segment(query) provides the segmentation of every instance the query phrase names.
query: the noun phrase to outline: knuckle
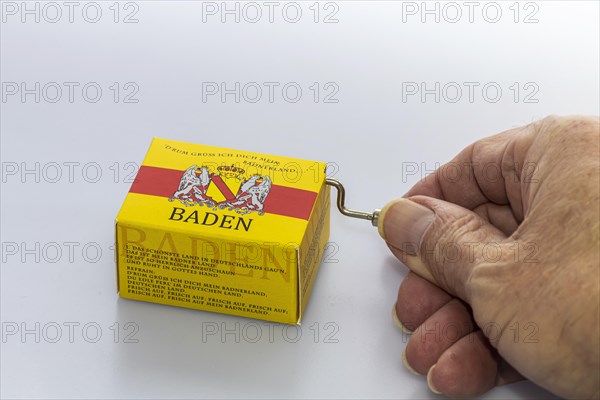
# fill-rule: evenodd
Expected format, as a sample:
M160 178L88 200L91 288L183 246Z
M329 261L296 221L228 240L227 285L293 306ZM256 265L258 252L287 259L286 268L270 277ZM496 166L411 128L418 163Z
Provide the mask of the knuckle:
M477 234L481 229L484 223L482 219L474 213L466 213L458 217L447 220L444 228L441 233L439 240L447 243L452 242L460 242L463 238L467 237L473 238L473 234L475 234L475 240L479 239Z

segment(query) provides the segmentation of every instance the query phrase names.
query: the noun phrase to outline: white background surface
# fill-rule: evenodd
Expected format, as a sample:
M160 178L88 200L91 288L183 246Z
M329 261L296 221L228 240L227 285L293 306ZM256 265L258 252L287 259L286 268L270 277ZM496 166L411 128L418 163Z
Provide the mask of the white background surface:
M119 22L115 23L112 2L98 2L103 14L97 23L86 22L81 13L86 2L79 2L69 23L68 8L59 2L63 15L57 23L50 23L56 12L40 3L40 22L32 15L10 14L4 1L1 31L1 77L3 88L1 126L2 189L1 194L1 315L2 327L0 393L3 398L162 398L166 397L261 398L424 398L437 397L428 391L423 377L413 376L402 367L401 356L406 340L389 318L400 281L406 273L368 223L332 214L331 242L337 251L322 265L297 343L291 343L296 330L246 319L119 299L116 293L113 254L113 220L130 185L130 174L141 161L153 136L332 162L338 167L335 176L347 185L349 206L369 211L406 192L422 175L448 160L473 140L552 114L598 114L598 2L521 2L516 23L513 2L498 2L502 15L497 24L485 20L495 18L494 10L479 2L469 23L468 8L461 2L462 19L451 24L455 11L438 2L441 17L403 14L402 2L338 2L327 8L321 3L318 23L313 22L312 2L300 3L302 18L291 24L282 17L283 2L275 10L273 23L268 23L268 8L260 2L264 17L255 23L208 15L203 23L202 2L137 1L132 5L119 4ZM257 103L213 96L203 102L202 82L280 83L271 104L266 91ZM402 97L409 82L425 83L429 89L454 81L463 87L463 97L453 104L454 92L442 93L438 103L432 95ZM493 389L485 398L537 398L551 395L528 382ZM63 87L62 97L55 103L49 101L57 95L49 85L37 104L33 95L8 95L6 82L25 83L29 89L55 82ZM337 84L336 103L324 103L323 91L315 104L310 85ZM287 102L281 95L282 85L295 81L304 90L298 103ZM102 95L95 104L83 98L81 88L92 81L102 87ZM125 83L137 85L136 103L124 103ZM494 104L492 88L485 99L481 89L487 82L501 88L502 94ZM238 330L239 344L234 334L205 336L208 328ZM336 9L337 23L322 23L323 17ZM77 82L71 103L64 82ZM464 82L478 83L471 102ZM123 23L124 16L134 10L138 23ZM110 86L117 81L121 89L116 104ZM517 81L521 91L518 99L510 88ZM537 23L522 22L533 11ZM96 326L103 330L95 343L88 342L96 336ZM262 338L252 344L258 325ZM38 332L21 335L23 328ZM16 326L20 332L5 335Z

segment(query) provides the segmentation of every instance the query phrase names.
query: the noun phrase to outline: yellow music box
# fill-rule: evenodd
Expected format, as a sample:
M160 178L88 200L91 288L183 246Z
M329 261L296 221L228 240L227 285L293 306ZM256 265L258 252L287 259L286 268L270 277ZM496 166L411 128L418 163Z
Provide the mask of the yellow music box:
M152 143L116 219L116 241L117 283L120 296L125 298L293 324L301 322L329 235L330 191L325 182L325 163L155 138Z

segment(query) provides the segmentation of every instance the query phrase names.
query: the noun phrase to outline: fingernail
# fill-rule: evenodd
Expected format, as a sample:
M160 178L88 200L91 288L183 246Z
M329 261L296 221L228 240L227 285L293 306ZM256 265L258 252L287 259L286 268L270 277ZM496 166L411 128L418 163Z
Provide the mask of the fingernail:
M392 319L394 323L403 333L408 334L412 334L412 331L407 328L402 324L397 315L396 308L396 304L395 304L392 310Z
M408 363L406 356L406 348L405 348L402 355L402 361L405 368L410 372L415 375L419 376L423 375L413 369Z
M388 243L410 255L417 255L425 232L435 219L435 213L430 209L414 202L410 200L401 198L389 203L382 211L380 218L383 218L380 234Z
M436 394L443 394L438 390L437 390L433 384L432 379L432 372L436 365L434 364L429 370L427 374L427 384L430 390L431 391Z

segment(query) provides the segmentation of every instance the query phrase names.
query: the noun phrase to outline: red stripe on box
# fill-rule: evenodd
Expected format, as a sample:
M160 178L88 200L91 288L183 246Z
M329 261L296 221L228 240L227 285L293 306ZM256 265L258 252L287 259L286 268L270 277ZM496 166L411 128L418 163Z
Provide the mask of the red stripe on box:
M274 214L308 220L317 196L316 192L295 188L273 184L269 193L264 203L264 212ZM131 193L150 195L168 198L172 196L178 189L182 175L185 171L162 168L147 166L141 166L133 183L130 189ZM233 198L234 196L219 176L212 176L213 181L225 196L228 197L221 186L225 186Z
M130 192L135 193L151 195L163 197L170 197L178 190L183 171L161 168L145 166L141 166L131 187Z

